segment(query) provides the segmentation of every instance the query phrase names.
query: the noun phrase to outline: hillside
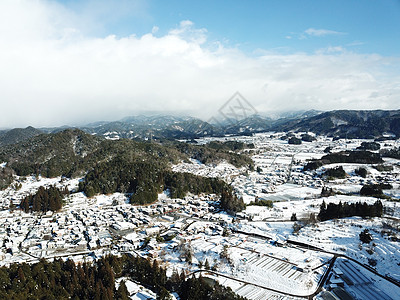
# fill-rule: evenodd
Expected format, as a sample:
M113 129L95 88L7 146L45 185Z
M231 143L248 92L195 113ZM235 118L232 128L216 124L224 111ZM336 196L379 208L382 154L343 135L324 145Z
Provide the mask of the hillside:
M44 176L51 177L67 174L73 170L76 165L91 153L96 150L100 142L98 138L89 135L77 129L70 129L54 134L42 134L16 144L10 145L0 148L0 161L7 162L7 167L11 168L19 175L25 176L34 173L40 173Z
M3 146L17 143L28 139L35 136L39 135L43 133L42 131L29 126L30 127L22 128L16 128L9 130L0 131L0 147Z
M188 191L197 194L206 192L224 195L225 203L231 210L235 210L237 199L232 194L232 190L224 181L213 178L207 178L190 174L175 173L171 169L171 165L194 158L208 164L215 164L226 161L238 167L253 168L253 162L249 157L236 153L235 150L243 149L245 145L238 143L221 144L214 148L206 145L193 145L177 142L168 142L164 145L159 143L138 141L128 139L112 140L103 139L86 133L78 129L69 129L57 133L40 135L23 142L0 148L0 161L4 162L2 168L1 188L7 187L11 182L12 174L23 176L34 174L40 174L45 177L65 176L70 177L85 176L79 185L79 190L91 197L97 194L107 194L118 192L131 194L131 203L151 203L157 199L157 194L168 188L174 197L184 197Z

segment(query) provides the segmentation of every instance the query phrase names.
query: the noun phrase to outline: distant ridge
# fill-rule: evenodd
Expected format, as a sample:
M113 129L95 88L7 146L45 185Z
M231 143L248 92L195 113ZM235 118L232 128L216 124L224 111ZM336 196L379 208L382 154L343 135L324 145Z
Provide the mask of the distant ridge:
M400 137L400 110L340 110L324 112L312 110L306 111L282 113L270 116L254 115L237 121L233 119L229 122L212 124L190 116L182 117L167 115L143 116L130 116L117 121L108 122L104 121L95 122L78 128L94 136L107 139L122 139L120 138L147 140L152 139L185 139L189 140L204 137L231 135L249 135L259 132L273 131L278 132L313 132L320 135L325 135L337 138L346 138L350 139L357 138L372 139ZM53 133L74 128L67 126L37 129L30 126L23 129L19 128L0 131L0 147L17 143L44 133Z
M104 137L110 139L118 138L157 139L189 139L207 136L223 135L223 130L197 118L191 117L180 117L165 115L159 115L157 116L133 116L124 118L119 121L111 122L102 122L94 123L89 126L80 127L81 129L89 133Z
M338 110L321 113L317 115L300 119L292 119L272 127L273 130L284 131L310 131L319 134L342 138L378 138L388 134L400 137L400 110L392 110L388 111L382 110L372 110L368 111L362 110Z
M17 143L26 140L43 133L42 131L31 126L29 126L25 128L15 128L10 130L6 130L0 131L0 146L3 146Z

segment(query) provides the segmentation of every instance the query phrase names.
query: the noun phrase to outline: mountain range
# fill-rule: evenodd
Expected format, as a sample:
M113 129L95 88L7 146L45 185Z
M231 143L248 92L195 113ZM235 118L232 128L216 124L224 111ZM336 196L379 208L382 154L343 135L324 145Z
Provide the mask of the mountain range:
M132 116L116 121L109 122L103 121L85 125L78 128L92 135L109 139L119 139L123 138L144 140L155 139L193 139L201 137L231 135L243 135L271 131L313 132L317 134L322 134L338 138L375 138L400 137L400 110L372 110L368 111L348 110L340 110L323 112L313 111L293 112L282 115L278 118L269 116L253 115L241 120L233 120L223 123L212 124L193 117L180 117L167 115L147 116ZM22 141L44 133L57 132L71 127L66 126L54 128L44 128L38 129L31 127L0 131L0 147Z

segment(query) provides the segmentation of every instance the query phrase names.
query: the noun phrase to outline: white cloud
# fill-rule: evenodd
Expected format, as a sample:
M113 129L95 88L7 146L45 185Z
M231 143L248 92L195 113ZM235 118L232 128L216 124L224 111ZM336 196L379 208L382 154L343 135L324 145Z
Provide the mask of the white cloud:
M207 38L206 33L207 35L207 30L204 28L198 29L194 27L194 23L192 21L188 20L185 20L181 21L178 27L169 31L169 35L176 36L180 38L196 44L203 44L205 43Z
M330 35L342 35L346 33L331 30L321 29L310 28L306 30L305 29L304 33L310 36L314 36L319 37Z
M320 49L316 51L319 54L326 54L337 53L344 52L347 50L344 47L340 46L328 46L328 47Z
M154 34L158 32L159 31L159 27L157 26L153 26L152 29L151 33Z
M366 43L359 41L354 41L348 44L347 45L347 46L351 47L354 46L358 46L363 45Z
M176 27L158 38L151 33L139 36L93 38L86 35L79 15L47 1L9 0L0 2L0 104L1 110L0 127L58 125L90 122L101 119L111 120L148 111L183 112L209 119L237 90L260 111L294 109L352 109L397 108L400 94L399 59L374 55L363 55L342 51L327 51L309 55L302 53L287 55L265 51L259 56L250 56L234 48L226 48L219 42L217 47L207 44L207 29L197 29L191 21L183 21Z

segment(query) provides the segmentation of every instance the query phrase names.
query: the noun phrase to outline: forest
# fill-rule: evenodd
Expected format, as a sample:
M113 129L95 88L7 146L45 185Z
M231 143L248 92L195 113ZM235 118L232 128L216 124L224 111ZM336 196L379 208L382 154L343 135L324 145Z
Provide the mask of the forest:
M244 166L250 169L254 169L254 163L251 158L237 152L247 149L253 149L255 145L251 144L246 144L242 142L231 141L223 142L213 141L204 145L198 145L190 143L174 142L164 144L165 146L172 147L176 149L181 153L189 157L200 161L205 164L210 164L222 161L226 161L234 166L239 168Z
M212 193L221 195L221 208L230 212L235 212L243 209L244 205L243 200L236 197L233 192L231 187L222 180L215 178L210 178L198 176L188 173L178 173L170 171L158 161L139 161L129 162L116 158L114 160L98 165L86 175L85 179L79 183L79 191L83 191L89 198L97 194L108 194L118 192L132 194L130 198L130 203L141 205L151 203L157 200L157 194L168 189L172 198L182 198L189 192L195 194L205 193L209 194Z
M170 163L176 163L193 158L205 163L218 163L225 160L237 167L253 168L253 163L250 157L234 152L243 148L245 144L235 143L222 143L220 147L204 145L195 145L188 143L173 141L167 141L163 143L147 141L139 141L127 139L115 140L108 140L93 136L77 129L69 129L57 133L40 135L16 144L0 147L0 161L7 162L6 170L20 176L27 176L33 174L49 177L63 176L70 177L80 177L100 163L118 158L128 162L137 160L146 161L157 161L165 167Z
M158 294L157 299L169 299L169 292L177 292L182 300L199 299L241 300L242 298L234 294L230 288L225 288L217 283L212 287L201 278L189 277L185 274L174 271L171 277L167 278L165 269L159 266L157 262L145 258L126 255L121 257L109 256L98 259L92 264L87 263L76 264L71 260L64 261L60 259L49 262L43 259L34 264L13 264L9 267L0 267L0 299L44 299L55 300L70 299L74 300L93 299L103 300L119 299L124 300L129 299L129 293L123 280L117 289L115 283L115 278L126 277L150 289Z
M171 163L178 163L193 158L207 164L212 164L226 161L238 167L254 168L251 158L237 152L255 146L237 142L214 142L209 145L198 145L174 141L155 142L124 139L114 141L102 139L88 134L78 129L69 129L56 133L37 136L19 143L0 148L0 161L7 162L7 166L3 168L0 178L1 189L10 185L13 173L20 176L39 175L46 177L64 176L69 178L84 176L84 180L79 184L79 191L83 191L89 198L97 194L108 194L116 192L131 194L130 203L135 204L145 204L153 202L157 199L157 194L166 189L170 191L171 197L182 198L189 192L194 194L205 193L214 193L224 196L221 202L221 208L234 212L244 207L243 201L234 196L231 187L221 180L186 174L175 173L171 171ZM24 211L39 211L56 210L60 208L60 202L59 195L55 194L49 197L48 191L41 190L39 195L30 195L20 204Z

